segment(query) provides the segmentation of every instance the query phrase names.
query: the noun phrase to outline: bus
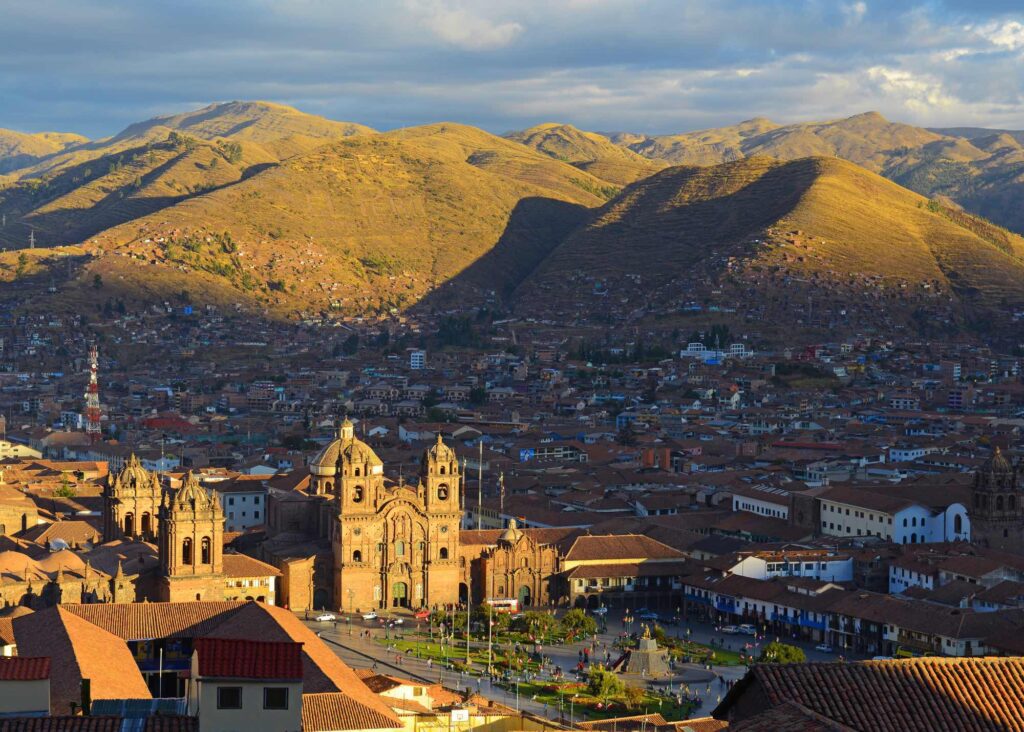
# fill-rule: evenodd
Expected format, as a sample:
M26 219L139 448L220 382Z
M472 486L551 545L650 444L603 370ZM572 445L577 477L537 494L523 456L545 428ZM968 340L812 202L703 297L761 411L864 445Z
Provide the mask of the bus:
M488 598L483 601L497 612L514 614L519 612L519 601L515 598Z

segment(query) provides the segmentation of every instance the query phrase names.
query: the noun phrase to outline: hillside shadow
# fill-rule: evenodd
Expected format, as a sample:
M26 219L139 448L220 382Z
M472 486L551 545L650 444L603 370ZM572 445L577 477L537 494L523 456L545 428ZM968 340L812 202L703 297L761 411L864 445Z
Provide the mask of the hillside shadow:
M462 305L468 300L494 300L501 302L507 300L522 281L526 279L567 236L590 217L593 210L581 205L543 197L528 197L520 200L513 209L497 244L460 272L434 288L407 310L414 313L443 310Z
M724 269L727 256L750 256L754 250L748 244L752 237L774 224L795 208L819 174L818 162L809 158L780 164L772 162L772 167L746 180L701 180L708 175L708 169L690 168L660 173L638 184L641 188L618 218L610 217L570 238L551 255L548 263L553 274L561 275L580 268L579 263L585 262L587 271L598 277L634 272L661 278L670 278L682 267L700 264L718 271ZM681 189L696 185L707 190L704 199L685 202L678 201ZM750 165L748 160L737 166Z

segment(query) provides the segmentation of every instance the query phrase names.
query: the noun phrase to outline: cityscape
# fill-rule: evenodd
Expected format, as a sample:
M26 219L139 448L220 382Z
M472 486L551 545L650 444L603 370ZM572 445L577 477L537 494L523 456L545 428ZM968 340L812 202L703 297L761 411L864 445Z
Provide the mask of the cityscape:
M1024 76L1024 14L1011 5L822 3L692 2L384 2L380 5L228 2L218 7L57 2L1 10L0 139L0 732L457 732L1024 731ZM174 51L140 40L162 32Z

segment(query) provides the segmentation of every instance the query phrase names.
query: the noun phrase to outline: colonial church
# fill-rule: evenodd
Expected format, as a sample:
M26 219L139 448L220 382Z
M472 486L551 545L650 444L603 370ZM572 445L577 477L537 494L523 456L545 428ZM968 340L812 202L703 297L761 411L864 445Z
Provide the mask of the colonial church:
M461 514L462 477L454 451L438 439L422 456L418 484L385 486L383 462L366 443L355 437L352 423L346 419L335 438L310 465L312 494L330 497L329 535L333 556L333 605L349 612L357 609L430 606L456 602L459 583L459 534Z
M1019 551L1024 544L1024 489L1020 464L1013 465L997 446L993 455L975 475L972 491L970 513L972 540L980 546L1003 550Z

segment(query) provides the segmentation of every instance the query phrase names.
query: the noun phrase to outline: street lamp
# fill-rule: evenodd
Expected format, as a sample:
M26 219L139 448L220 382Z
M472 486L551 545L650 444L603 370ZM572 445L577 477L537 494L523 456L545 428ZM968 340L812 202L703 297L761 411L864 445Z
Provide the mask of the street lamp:
M577 695L574 693L570 699L570 714L569 725L571 729L574 722L574 701Z

